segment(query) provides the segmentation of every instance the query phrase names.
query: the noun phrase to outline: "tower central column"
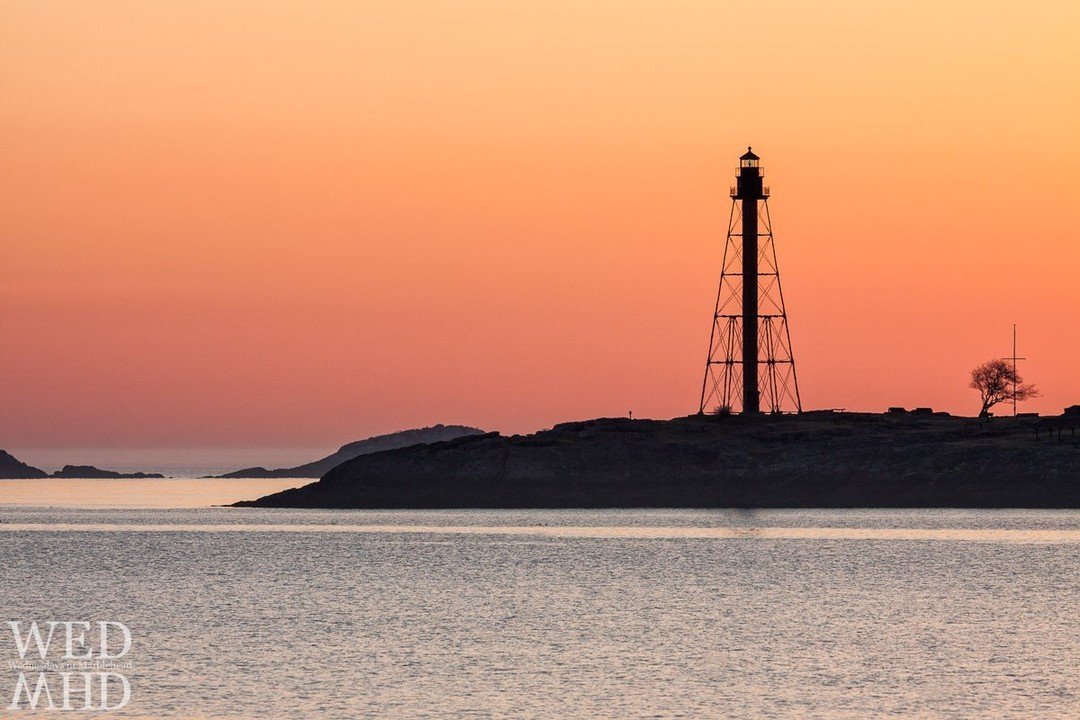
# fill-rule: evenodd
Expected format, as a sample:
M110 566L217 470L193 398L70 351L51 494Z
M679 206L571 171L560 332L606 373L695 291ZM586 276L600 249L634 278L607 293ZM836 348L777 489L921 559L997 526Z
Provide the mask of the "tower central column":
M760 409L758 379L758 344L759 292L758 201L764 198L762 175L758 157L748 148L748 152L740 158L740 171L737 181L737 199L741 201L742 229L742 326L743 414L757 414Z

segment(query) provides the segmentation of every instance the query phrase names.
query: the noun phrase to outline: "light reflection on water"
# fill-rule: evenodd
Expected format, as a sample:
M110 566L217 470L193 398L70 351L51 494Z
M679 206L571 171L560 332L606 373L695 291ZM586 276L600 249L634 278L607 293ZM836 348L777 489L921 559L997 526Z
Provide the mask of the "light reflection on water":
M1080 715L1080 648L1075 627L1080 604L1080 511L460 511L118 510L0 507L0 619L103 618L127 623L134 633L132 705L108 716L169 718L566 717L1074 718ZM5 706L13 685L0 673L0 700ZM0 662L10 653L11 635L0 637Z
M1052 530L965 528L884 528L744 526L734 527L612 526L535 525L525 526L480 525L474 526L450 525L383 525L319 524L119 524L85 523L52 524L44 523L20 523L16 524L0 524L0 532L179 532L196 533L215 532L332 533L481 535L608 539L728 539L819 540L964 541L979 542L1065 544L1080 543L1080 530Z
M7 506L115 509L120 508L202 508L248 500L311 483L314 479L223 479L219 478L93 479L48 478L31 480L0 479L0 508Z

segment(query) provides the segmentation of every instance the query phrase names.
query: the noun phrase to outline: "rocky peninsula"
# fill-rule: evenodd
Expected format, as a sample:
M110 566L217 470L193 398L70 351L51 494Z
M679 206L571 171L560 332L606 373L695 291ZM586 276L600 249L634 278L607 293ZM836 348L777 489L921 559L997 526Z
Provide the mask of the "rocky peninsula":
M492 433L362 455L333 468L317 482L237 505L257 507L347 508L601 508L630 507L713 508L909 507L1006 508L1080 508L1080 446L1074 437L1077 418L964 418L926 412L881 414L810 412L799 415L742 417L697 415L669 420L600 419L568 423L532 435L507 437Z

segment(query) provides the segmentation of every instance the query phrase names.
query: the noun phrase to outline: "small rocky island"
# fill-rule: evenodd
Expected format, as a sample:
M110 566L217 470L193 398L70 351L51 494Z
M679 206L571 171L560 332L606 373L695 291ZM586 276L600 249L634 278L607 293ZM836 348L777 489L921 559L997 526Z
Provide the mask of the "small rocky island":
M362 455L331 469L320 481L236 505L254 507L349 508L586 508L645 507L693 508L930 507L983 508L1080 508L1080 447L1074 437L1077 418L961 418L927 412L875 414L809 411L800 415L746 417L698 415L665 421L606 419L567 423L533 435L508 437L492 433Z
M100 469L89 465L65 465L62 469L53 473L51 477L58 478L83 479L162 479L164 475L157 473L134 472L128 473Z
M88 465L65 465L62 469L50 474L40 469L29 465L20 461L5 451L0 450L0 479L37 479L54 478L77 479L147 479L164 478L162 474L141 472L125 473L101 469Z

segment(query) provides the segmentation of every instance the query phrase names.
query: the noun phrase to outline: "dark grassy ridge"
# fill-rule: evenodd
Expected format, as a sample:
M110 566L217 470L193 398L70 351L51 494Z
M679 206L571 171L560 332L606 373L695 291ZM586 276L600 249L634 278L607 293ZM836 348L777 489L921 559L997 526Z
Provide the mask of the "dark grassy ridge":
M666 421L606 419L567 423L534 435L505 437L495 433L365 455L335 467L316 483L237 505L264 507L357 508L851 507L1080 508L1080 444L1035 439L1034 420L1003 418L986 421L945 416L889 415L817 412L795 416L729 417L693 416Z

